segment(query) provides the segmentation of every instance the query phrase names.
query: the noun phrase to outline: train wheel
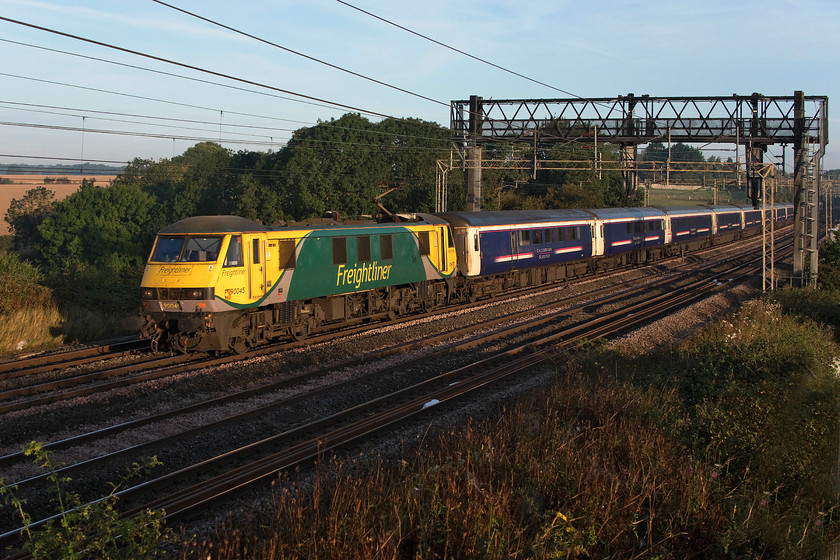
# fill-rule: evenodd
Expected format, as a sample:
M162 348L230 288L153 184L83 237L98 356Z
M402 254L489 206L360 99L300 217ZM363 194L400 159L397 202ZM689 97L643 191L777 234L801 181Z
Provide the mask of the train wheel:
M290 335L294 341L302 341L309 335L310 331L310 325L308 319L304 319L301 323L297 323L290 327Z
M244 354L248 351L248 347L245 341L242 337L236 337L229 342L229 347L231 351L237 354Z

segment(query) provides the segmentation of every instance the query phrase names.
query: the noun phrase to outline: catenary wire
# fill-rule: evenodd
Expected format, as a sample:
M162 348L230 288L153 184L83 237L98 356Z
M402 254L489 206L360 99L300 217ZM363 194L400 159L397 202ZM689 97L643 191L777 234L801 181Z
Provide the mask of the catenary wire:
M312 102L245 88L159 70L82 54L16 41L0 38L0 42L6 42L26 47L38 49L61 54L149 72L158 74L227 88L254 94L262 95L324 108L335 109L331 106ZM226 114L231 114L290 122L308 125L317 124L310 122L231 111L222 111ZM168 103L176 103L163 100L104 90L93 89L97 91L115 94ZM218 113L219 109L183 104L192 108L200 108ZM33 78L9 75L17 78L38 80ZM85 87L68 84L62 84L72 87ZM321 123L331 127L329 123ZM50 84L56 82L45 81ZM395 119L403 121L408 119ZM375 115L379 114L369 113Z
M201 142L219 142L229 144L256 145L268 145L281 144L280 140L269 141L268 139L261 141L224 138L220 140L216 137L182 136L169 134L136 132L116 130L98 129L69 126L49 125L34 123L28 123L0 121L0 126L6 126L97 134L103 134L121 136L127 136ZM289 147L293 147L308 144L316 144L340 146L349 146L357 148L364 148L374 150L393 150L416 151L443 152L445 148L439 148L419 146L409 146L393 145L385 146L381 144L366 144L355 142L346 142L330 140L310 139L292 139L287 141Z
M160 0L151 0L161 5L211 24L252 39L329 67L363 79L427 101L448 107L450 104L385 82L348 69L322 60L262 38L184 9Z
M409 33L440 46L505 72L562 93L573 97L582 99L582 97L569 92L546 83L527 76L466 52L425 35L365 10L351 4L343 0L336 0L340 3L359 12Z
M108 90L38 78L0 72L0 76L3 76L49 84L115 95L172 105L196 109L212 111L218 114L221 110L213 108L133 94ZM328 126L332 128L375 133L384 135L403 136L398 133L392 133L380 131L367 131L350 127L345 127L329 123L319 123L324 126ZM289 121L289 119L281 119L276 117L272 117L232 111L222 111L226 114L230 114L242 116ZM439 141L448 143L448 139L441 139L432 137L418 136L410 136L415 138L433 141ZM408 119L394 119L398 121L405 121ZM290 121L293 122L302 122L300 121Z
M119 112L67 107L0 100L0 105L12 105L40 109L51 109L99 115L119 116L193 124L218 125L218 121L207 121L167 117L144 115L133 113ZM327 122L317 123L312 123L300 121L289 121L312 126L316 125L339 130L345 130L384 136L443 142L448 144L449 140L445 138L426 136L421 136L374 130L368 130L357 128L334 125ZM294 132L298 129L291 129L230 123L226 122L224 128L242 128L256 130L287 132ZM234 114L267 119L274 118L257 115L236 113L224 111L225 114ZM51 113L47 111L38 111L31 109L35 112L77 117L82 115L70 115L66 113ZM91 118L101 118L101 120L112 120L116 122L133 122L97 117L87 117ZM144 125L150 123L135 123ZM277 119L287 121L289 119Z
M0 16L0 20L60 36L72 39L161 62L202 73L286 94L348 110L370 114L383 118L397 118L386 114L300 93L255 81L223 73L131 49L72 34L11 18Z
M97 116L84 116L84 118L116 123L133 124L144 126L165 126L171 129L184 130L188 130L200 132L215 132L215 130L171 124L164 125L157 123ZM70 117L81 117L84 115L74 115L55 111L18 107L6 107L7 110L12 110L42 114ZM266 130L280 132L295 132L290 129L282 129L262 127L250 127L246 125L226 124L222 125L226 128L262 128ZM266 134L251 134L243 132L227 131L227 134L233 134L241 136L248 136L258 138L272 138ZM218 125L219 123L204 121L194 121L192 122L210 125ZM0 104L5 103L0 101Z
M298 99L281 95L249 89L237 86L194 77L181 75L164 71L87 55L5 39L0 39L0 41L57 53L95 61L144 71L158 74L226 88L310 105L323 108L336 109L336 104L326 100L319 102L311 100L319 98ZM380 113L354 108L350 109L362 113L380 117L387 116ZM302 95L269 86L262 86L292 95ZM100 44L95 41L69 35L69 37ZM67 35L63 33L43 28L44 30L62 35ZM153 59L162 60L151 55L137 54L141 56L147 56ZM101 44L119 50L125 50L119 47ZM223 74L216 74L211 71L206 71L223 77L228 77ZM255 85L262 85L255 82L246 82ZM21 22L22 25L28 26L33 25ZM193 69L190 65L182 65L188 68ZM42 29L38 26L32 26L37 29ZM0 16L0 20L8 19ZM171 62L177 65L182 64L175 62ZM135 51L126 51L133 54ZM342 108L348 107L337 105Z

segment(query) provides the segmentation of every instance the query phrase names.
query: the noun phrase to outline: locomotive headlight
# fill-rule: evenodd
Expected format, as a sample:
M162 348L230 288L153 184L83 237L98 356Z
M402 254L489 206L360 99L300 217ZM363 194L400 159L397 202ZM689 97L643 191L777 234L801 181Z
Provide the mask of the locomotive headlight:
M181 299L201 300L212 299L214 298L214 288L187 288L183 289L181 295Z
M141 288L141 299L155 299L156 295L156 290L153 288Z

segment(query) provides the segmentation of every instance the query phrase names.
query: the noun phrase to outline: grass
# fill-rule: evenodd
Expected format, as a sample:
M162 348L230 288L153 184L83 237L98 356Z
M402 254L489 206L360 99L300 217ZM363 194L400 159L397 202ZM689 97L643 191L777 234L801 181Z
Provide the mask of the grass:
M32 351L71 343L98 340L128 333L122 325L122 319L132 314L135 301L130 297L137 292L137 282L99 272L53 283L53 288L47 287L39 270L13 253L0 253L0 353L8 354L21 351Z
M656 188L647 190L646 204L649 206L675 206L709 204L732 204L745 204L749 202L745 197L743 192L737 191L726 191L720 190L715 194L711 188L699 188L695 190Z
M558 362L557 382L488 421L450 429L432 447L407 456L395 466L381 462L362 472L353 460L323 462L313 480L279 479L268 517L223 525L212 540L194 542L183 550L183 558L579 558L816 558L839 534L836 472L839 388L833 358L839 354L831 329L782 313L780 304L767 300L748 305L737 316L710 326L684 349L636 357L624 356L597 345Z

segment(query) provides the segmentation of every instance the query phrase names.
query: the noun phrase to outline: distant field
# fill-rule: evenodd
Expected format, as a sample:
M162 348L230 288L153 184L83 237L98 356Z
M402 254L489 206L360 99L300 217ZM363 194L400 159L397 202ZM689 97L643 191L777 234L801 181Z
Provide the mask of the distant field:
M64 180L65 176L47 175L0 175L0 178L14 181L10 184L0 184L0 235L5 235L9 233L8 226L4 219L12 199L21 199L28 190L42 186L56 193L54 200L60 200L77 191L83 179L92 179L96 186L108 186L115 175L70 176L65 177L70 182L58 182L45 183L44 179L60 179Z
M670 206L687 205L710 204L714 203L715 199L718 204L744 203L746 200L743 192L735 192L719 191L715 194L711 189L705 189L655 188L651 188L648 192L648 199L647 204L651 206Z

